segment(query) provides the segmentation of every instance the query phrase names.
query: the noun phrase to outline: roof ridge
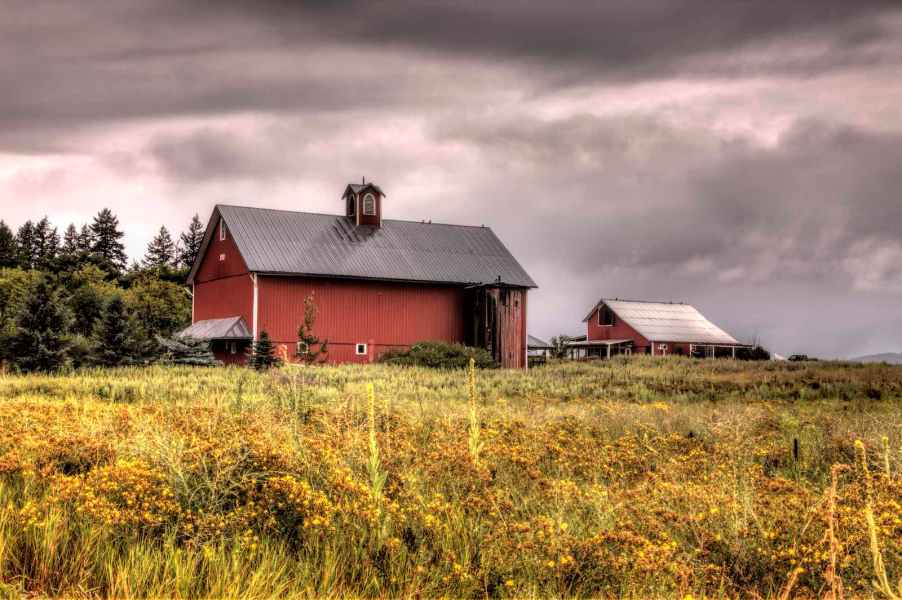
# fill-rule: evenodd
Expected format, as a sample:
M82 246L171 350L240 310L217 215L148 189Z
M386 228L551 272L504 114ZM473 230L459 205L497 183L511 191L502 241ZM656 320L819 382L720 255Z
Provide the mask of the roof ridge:
M270 208L242 205L228 204L217 203L215 207L237 208L273 212L310 215L323 216L341 218L345 215L329 213ZM491 226L485 225L475 225L451 223L437 222L423 220L401 219L382 219L383 222L393 222L443 226L448 227L456 227L480 229L491 229Z

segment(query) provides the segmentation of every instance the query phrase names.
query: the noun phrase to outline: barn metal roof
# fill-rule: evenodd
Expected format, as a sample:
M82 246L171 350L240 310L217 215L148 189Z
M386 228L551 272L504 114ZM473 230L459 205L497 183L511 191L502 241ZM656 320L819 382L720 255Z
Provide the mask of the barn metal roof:
M241 316L204 320L198 321L178 333L177 337L189 337L204 340L248 340L252 339L252 335L246 323Z
M528 335L528 348L551 348L552 346L547 342L541 339L531 335Z
M481 284L497 282L516 287L536 287L535 283L490 228L439 224L383 219L381 227L357 226L348 218L341 216L237 206L217 205L212 216L221 215L248 268L252 272L438 283ZM193 281L197 265L188 280ZM208 227L208 237L215 228Z
M743 345L733 337L712 323L691 305L679 303L666 303L611 299L601 299L583 321L588 321L600 306L606 305L621 319L632 327L645 338L651 341L685 342L707 344Z

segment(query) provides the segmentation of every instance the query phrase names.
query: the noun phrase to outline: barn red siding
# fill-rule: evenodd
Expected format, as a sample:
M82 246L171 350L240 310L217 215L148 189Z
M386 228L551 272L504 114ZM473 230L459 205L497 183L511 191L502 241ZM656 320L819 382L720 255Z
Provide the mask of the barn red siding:
M608 340L629 339L633 340L634 352L641 353L645 352L649 345L649 341L641 335L618 316L615 317L613 326L603 326L598 324L598 309L589 317L587 332L588 340Z
M225 240L220 241L218 223L196 274L194 285L194 322L210 319L240 316L244 318L249 327L253 324L253 284L245 263L228 232Z
M297 328L303 318L304 300L310 293L314 294L318 310L314 334L329 341L329 362L371 362L388 348L407 347L419 341L432 340L462 342L464 338L464 290L458 287L294 277L258 276L258 330L265 330L287 356L292 358L297 338ZM355 349L357 343L368 343L368 355L356 356Z
M252 327L253 319L253 283L249 274L245 274L203 282L196 282L194 286L194 322L203 320L239 316L243 317L248 327Z
M206 281L248 273L248 269L237 247L227 231L226 240L220 241L219 236L219 224L216 224L212 237L195 278L196 282Z

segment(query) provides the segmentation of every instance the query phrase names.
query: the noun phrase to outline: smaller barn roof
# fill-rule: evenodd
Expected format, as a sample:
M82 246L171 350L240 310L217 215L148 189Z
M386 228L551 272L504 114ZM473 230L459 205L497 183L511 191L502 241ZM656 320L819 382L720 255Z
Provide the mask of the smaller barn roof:
M204 320L198 321L178 333L178 337L189 337L204 340L248 340L252 339L252 335L246 323L241 316Z
M600 306L606 305L621 319L628 324L642 336L651 341L683 342L705 344L743 345L733 337L708 320L696 309L689 304L653 302L613 299L602 299L593 308L583 321L588 321Z
M552 347L549 343L541 339L531 335L528 335L528 348L539 348L539 349Z

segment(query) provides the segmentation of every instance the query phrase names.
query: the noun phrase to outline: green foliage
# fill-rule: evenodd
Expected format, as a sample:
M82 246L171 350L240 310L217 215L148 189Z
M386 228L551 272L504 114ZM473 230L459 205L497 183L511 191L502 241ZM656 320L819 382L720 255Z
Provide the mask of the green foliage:
M421 342L414 345L408 350L389 351L381 355L379 361L387 364L413 366L419 366L446 369L463 369L468 367L472 358L477 368L484 369L497 367L490 353L483 349L470 347L459 344L451 344L444 342Z
M164 349L160 360L165 364L193 366L216 366L221 364L215 357L211 350L209 341L189 337L165 338L158 336L156 339L158 344Z
M16 268L0 268L0 333L5 332L10 333L14 327L15 321L25 304L37 277L35 273Z
M764 361L772 359L769 351L759 345L755 345L747 348L738 348L736 351L736 358L742 360L759 360Z
M95 217L90 227L91 251L103 269L110 274L116 276L120 275L126 267L127 261L124 246L120 239L125 235L119 228L119 221L110 209L104 208Z
M15 237L12 231L4 221L0 220L0 268L13 268L18 266L18 255Z
M38 281L21 311L16 323L16 331L11 340L11 359L14 365L23 372L40 371L53 371L62 368L66 364L68 339L68 316L60 299L59 294L47 276L43 276Z
M68 303L73 319L71 328L74 333L88 337L93 335L95 324L100 317L106 304L118 291L115 285L105 280L106 274L98 267L92 264L85 264L69 276L68 287L70 291Z
M180 235L178 258L179 265L183 268L190 269L193 265L200 251L205 231L205 229L200 220L196 213L189 224L188 230Z
M568 345L570 341L570 337L566 335L559 335L551 338L550 343L552 347L551 353L553 358L561 359L566 357Z
M317 310L313 294L309 294L305 299L304 306L304 319L298 330L298 348L295 355L303 362L309 364L325 358L328 352L328 340L320 340L313 332L316 318Z
M135 334L135 328L130 322L123 299L120 295L115 295L107 302L101 319L97 325L92 342L91 362L101 366L119 366L135 362L138 356L138 341Z
M281 360L275 353L275 348L267 332L265 330L260 333L259 339L252 346L249 365L258 371L267 370L273 367L277 367L281 364Z
M30 219L18 228L16 236L17 260L17 265L26 270L35 268L35 240L34 223Z
M129 311L148 337L158 335L166 337L190 323L191 315L191 298L183 287L174 283L158 279L150 273L143 273L132 285L125 294L125 300Z
M158 233L148 245L143 261L143 267L147 269L155 269L160 270L174 268L176 261L176 247L169 232L165 226L162 225Z

